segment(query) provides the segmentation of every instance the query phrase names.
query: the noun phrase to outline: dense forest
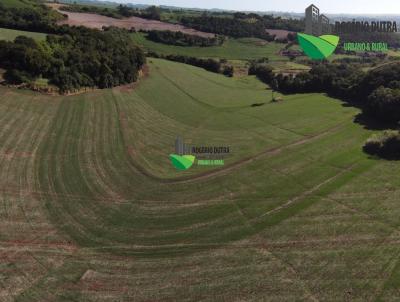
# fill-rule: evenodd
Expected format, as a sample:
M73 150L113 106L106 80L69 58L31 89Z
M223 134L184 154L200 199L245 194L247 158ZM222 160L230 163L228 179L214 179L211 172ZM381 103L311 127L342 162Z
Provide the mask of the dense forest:
M17 37L14 42L0 41L0 67L6 69L5 78L9 83L17 84L30 82L39 77L49 78L50 83L59 87L61 93L72 91L85 87L93 87L106 88L136 81L140 69L145 62L145 57L141 49L135 46L126 31L114 28L109 29L103 32L82 27L70 28L68 33L61 36L49 35L46 41L41 42L25 37Z
M185 16L180 19L181 23L186 26L196 29L196 30L234 37L255 37L267 40L268 41L274 41L274 36L269 35L266 31L265 25L261 22L257 20L251 22L239 18L219 17L204 15L197 17Z
M134 16L144 18L146 19L159 20L161 19L161 10L160 8L155 6L151 6L143 10L139 10L135 8L131 8L127 6L121 5L119 5L117 9L118 13L122 15L124 17L130 17Z
M32 2L32 7L5 7L0 1L0 27L33 31L52 33L56 32L56 22L64 17L64 16L40 3Z
M304 20L298 19L288 19L279 17L275 17L271 15L261 15L254 13L247 13L237 12L232 15L236 19L243 20L248 22L252 22L256 21L262 23L263 23L264 27L270 29L281 29L295 32L299 32L304 31L305 23L304 25Z
M185 46L198 46L202 47L222 45L224 41L224 36L218 36L210 38L198 36L199 35L192 35L180 32L150 30L147 35L146 38L152 41L166 44L170 45Z
M292 19L283 19L279 17L275 17L268 15L263 16L253 13L248 14L239 12L232 15L232 17L222 16L216 16L205 14L201 16L184 16L180 18L180 21L183 25L194 28L198 30L208 32L235 37L255 37L267 40L267 41L271 41L275 38L267 33L266 32L266 28L273 29L283 29L291 31L300 31L304 30L304 21Z

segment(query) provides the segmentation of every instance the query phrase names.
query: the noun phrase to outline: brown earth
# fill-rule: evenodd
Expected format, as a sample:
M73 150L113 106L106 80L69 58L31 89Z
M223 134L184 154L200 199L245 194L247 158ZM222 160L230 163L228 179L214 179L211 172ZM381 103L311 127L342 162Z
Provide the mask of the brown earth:
M63 11L59 9L61 5L59 4L48 4L49 6L63 14L68 16L68 19L59 22L60 25L65 24L72 26L85 26L91 28L103 29L103 26L113 26L128 29L134 28L137 30L143 30L147 31L152 30L168 30L177 32L178 31L203 37L214 37L215 34L198 31L181 25L168 23L155 20L150 20L137 17L133 17L121 19L117 19L105 16L89 13L79 13Z
M266 29L266 32L270 34L271 35L275 35L276 37L276 39L281 39L286 38L289 33L294 33L292 32L287 30L273 29Z

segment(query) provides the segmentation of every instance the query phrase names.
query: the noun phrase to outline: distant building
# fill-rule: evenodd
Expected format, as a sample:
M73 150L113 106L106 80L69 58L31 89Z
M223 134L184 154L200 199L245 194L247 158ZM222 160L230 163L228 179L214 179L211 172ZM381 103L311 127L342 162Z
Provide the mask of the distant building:
M319 16L319 21L320 31L319 35L328 34L332 33L331 32L331 27L329 18L328 18L323 14Z
M312 4L310 6L306 8L305 13L305 33L311 35L318 36L320 31L319 24L319 8Z
M178 136L175 141L175 154L180 155L184 155L185 153L185 145L182 138L179 136Z
M327 17L323 14L320 15L320 9L313 4L306 8L305 13L305 33L311 35L318 36L331 33L331 27L329 18Z
M191 154L191 145L185 144L183 138L179 136L178 135L175 141L175 154L180 155L184 155Z

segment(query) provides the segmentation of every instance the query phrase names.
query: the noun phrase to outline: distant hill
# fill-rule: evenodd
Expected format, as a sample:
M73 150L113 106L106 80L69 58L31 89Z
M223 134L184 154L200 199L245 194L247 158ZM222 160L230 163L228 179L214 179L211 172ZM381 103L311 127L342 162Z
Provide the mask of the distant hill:
M358 14L325 14L333 20L343 21L360 20L373 20L380 19L378 20L386 19L394 21L400 21L400 15L378 15L364 14L366 15ZM287 18L300 19L304 18L304 13L302 12L269 11L250 11L241 11L248 13L256 13L262 15L271 15L278 16L283 18ZM114 1L86 0L61 0L57 2L64 3L73 3L75 2L81 4L101 6L117 6L121 3ZM192 7L183 7L167 5L162 5L162 1L160 1L160 7L165 9L178 10L187 10L204 11L227 12L235 12L235 10L220 9L218 8L207 9ZM129 7L144 8L151 6L149 5L143 4L123 3ZM9 2L18 1L18 0L4 0L4 1ZM25 0L19 0L20 2Z
M330 19L332 23L336 21L350 21L355 20L357 21L362 20L366 21L381 20L386 20L395 21L400 23L400 15L378 15L364 14L366 15L358 14L326 14ZM269 11L240 11L246 13L255 13L261 15L272 15L275 17L280 17L284 19L304 19L304 13L300 12ZM57 2L70 4L75 3L87 5L91 5L107 7L115 7L121 4L113 1L87 0L60 0ZM197 8L193 7L192 8L175 6L165 5L160 4L159 7L164 9L177 10L197 11L224 12L232 13L237 12L234 10L229 10L216 8L210 9ZM135 8L141 9L149 7L151 5L142 4L124 3L124 5ZM14 3L19 2L18 6L19 5L23 5L25 1L29 2L29 0L3 0L3 2L8 3Z
M61 0L56 2L60 3L71 4L75 3L83 5L91 5L107 7L116 7L121 4L120 3L109 1L88 0ZM124 3L126 6L135 8L142 9L149 7L149 5L143 4L138 4ZM53 1L48 1L51 2Z

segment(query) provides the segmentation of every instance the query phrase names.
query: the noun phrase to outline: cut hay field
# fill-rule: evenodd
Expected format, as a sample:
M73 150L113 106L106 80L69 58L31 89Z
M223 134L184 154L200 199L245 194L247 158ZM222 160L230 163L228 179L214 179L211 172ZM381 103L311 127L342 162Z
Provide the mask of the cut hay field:
M164 55L174 54L198 57L217 58L223 58L231 60L248 60L268 57L271 61L288 61L288 57L279 56L279 52L286 44L277 43L273 42L269 43L263 40L255 38L241 38L237 39L231 38L226 41L222 46L200 47L191 47L168 45L151 41L146 38L144 33L133 33L132 37L134 41L145 49Z
M2 40L13 41L16 37L21 36L26 36L34 39L38 41L42 41L46 39L46 34L33 32L24 31L9 29L4 28L0 28L0 40Z
M228 78L190 66L151 58L149 62L150 74L133 89L125 87L72 96L54 97L0 87L0 291L0 301L347 301L398 300L400 276L399 187L400 164L371 159L361 152L361 146L371 132L352 121L359 111L321 94L310 94L283 96L284 102L270 103L271 91L253 77ZM233 154L220 169L194 167L183 174L175 171L168 159L178 134L195 144L230 145ZM264 101L264 106L250 106Z

